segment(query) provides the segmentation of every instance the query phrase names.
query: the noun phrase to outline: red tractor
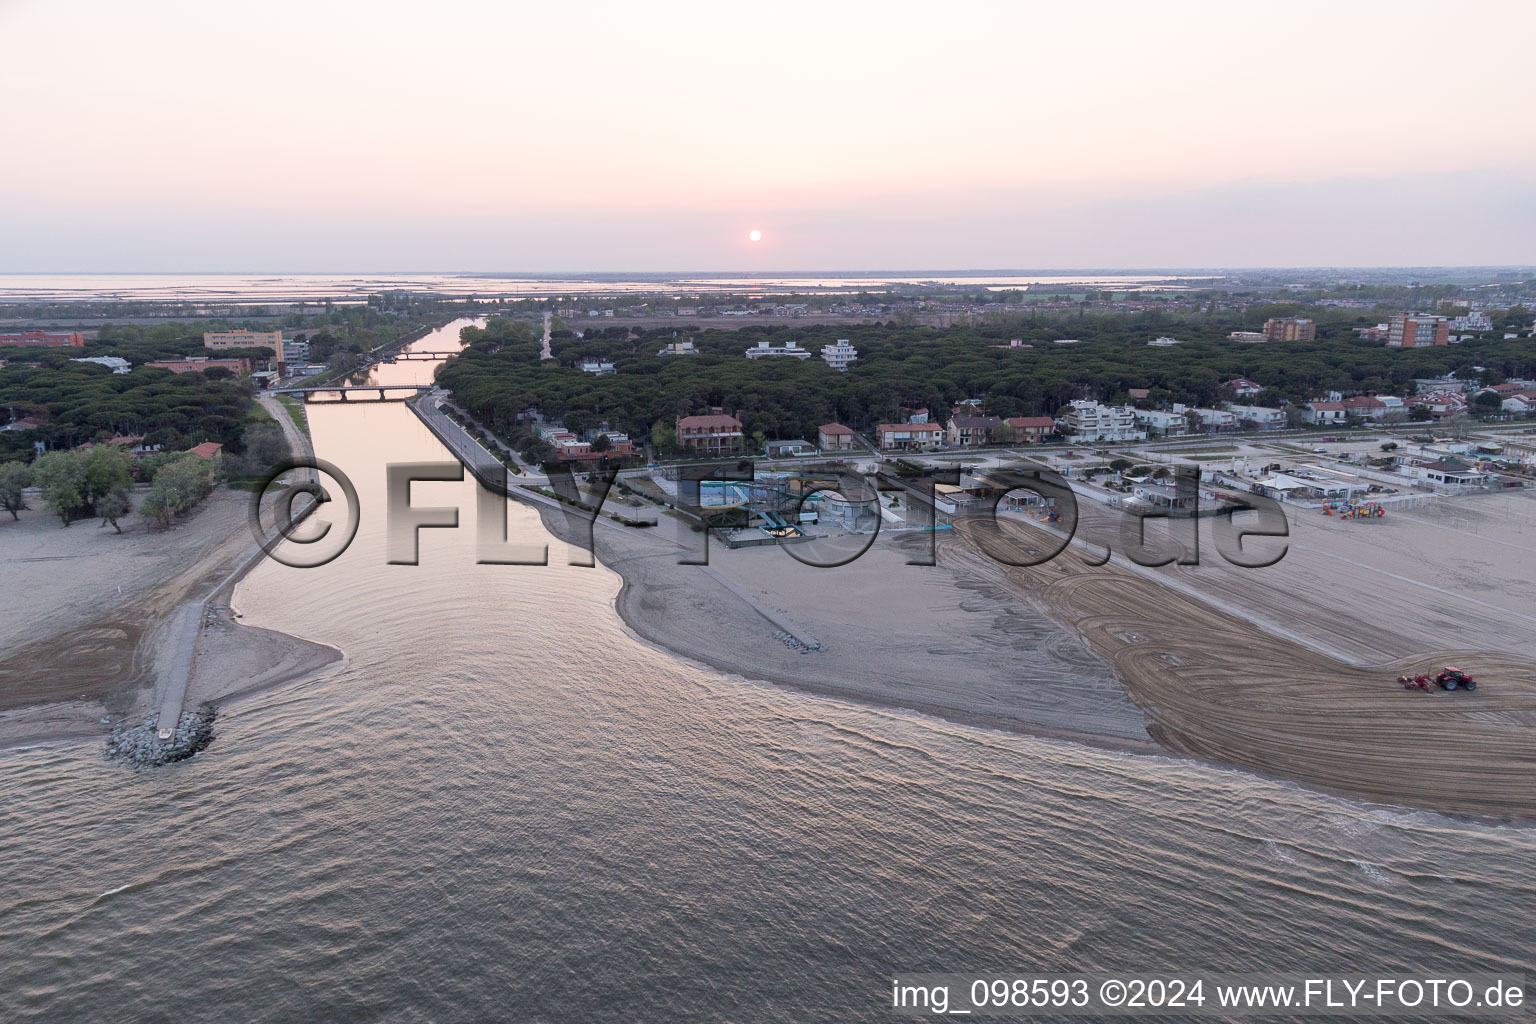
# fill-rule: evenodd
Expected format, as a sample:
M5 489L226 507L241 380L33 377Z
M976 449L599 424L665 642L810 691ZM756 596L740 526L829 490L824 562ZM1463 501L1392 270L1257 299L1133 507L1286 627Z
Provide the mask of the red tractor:
M1476 681L1468 674L1453 666L1446 666L1435 678L1435 683L1447 691L1453 691L1461 688L1470 692L1476 690Z
M1418 689L1429 692L1438 687L1447 691L1463 689L1469 692L1476 690L1477 683L1469 674L1453 666L1446 666L1442 671L1434 675L1423 674L1415 676L1400 676L1398 682L1406 689Z

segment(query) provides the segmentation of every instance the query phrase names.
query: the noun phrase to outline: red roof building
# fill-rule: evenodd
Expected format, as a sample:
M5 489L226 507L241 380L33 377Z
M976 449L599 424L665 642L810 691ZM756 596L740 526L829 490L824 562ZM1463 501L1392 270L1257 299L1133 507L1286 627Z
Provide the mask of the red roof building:
M1034 443L1041 441L1045 437L1056 432L1057 428L1055 420L1051 417L1015 417L1006 419L1005 423L1015 431L1019 442Z
M675 422L677 443L683 448L694 454L704 455L741 452L744 442L744 435L741 422L733 416L722 413L680 417Z
M825 451L845 451L853 449L855 433L852 429L837 423L822 424L818 429L818 446Z

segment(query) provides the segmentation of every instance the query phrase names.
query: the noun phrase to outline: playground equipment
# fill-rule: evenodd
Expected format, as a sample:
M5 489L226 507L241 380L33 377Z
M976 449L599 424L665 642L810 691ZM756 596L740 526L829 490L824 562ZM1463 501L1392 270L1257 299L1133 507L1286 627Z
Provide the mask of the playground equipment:
M1324 515L1331 516L1337 515L1340 519L1368 519L1385 517L1386 511L1378 502L1370 502L1330 501L1323 504L1322 509Z

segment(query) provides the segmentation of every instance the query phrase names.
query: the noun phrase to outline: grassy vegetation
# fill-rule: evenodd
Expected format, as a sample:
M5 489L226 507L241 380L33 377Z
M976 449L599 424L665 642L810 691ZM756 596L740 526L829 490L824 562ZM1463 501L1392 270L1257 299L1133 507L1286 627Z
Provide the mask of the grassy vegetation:
M306 416L300 402L287 395L276 396L279 403L285 407L294 424L307 439L311 436Z

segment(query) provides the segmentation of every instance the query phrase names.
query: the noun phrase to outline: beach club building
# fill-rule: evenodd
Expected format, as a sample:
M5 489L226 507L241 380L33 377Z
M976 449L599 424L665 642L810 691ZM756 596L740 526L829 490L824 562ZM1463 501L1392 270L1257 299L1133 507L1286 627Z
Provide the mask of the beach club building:
M818 445L824 451L853 451L855 434L852 429L838 423L822 424L818 429Z
M743 450L744 438L742 424L736 417L723 413L678 417L675 422L677 444L693 455L737 454Z
M944 436L944 427L935 423L904 423L900 424L881 424L876 427L876 438L878 447L884 450L919 450L935 448L943 444Z

